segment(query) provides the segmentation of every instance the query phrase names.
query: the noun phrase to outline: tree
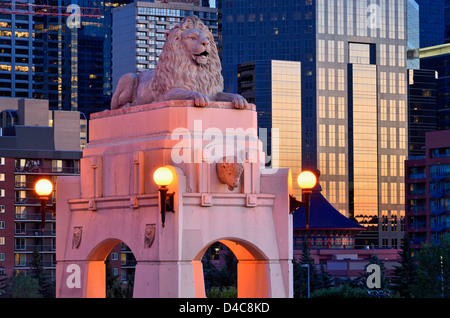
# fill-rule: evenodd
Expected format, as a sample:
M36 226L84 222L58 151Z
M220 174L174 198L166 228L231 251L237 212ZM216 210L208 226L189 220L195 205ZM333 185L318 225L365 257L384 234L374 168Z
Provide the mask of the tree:
M43 298L39 291L40 289L38 280L22 272L21 272L11 277L10 292L10 297L15 298Z
M315 290L315 291L311 293L311 298L371 298L371 296L363 289L356 287L352 287L346 284L339 285L341 286Z
M109 257L107 257L105 262L106 270L106 298L123 298L124 296L122 289L122 288L118 279L119 275L114 275L112 267L110 265L110 261Z
M2 297L6 294L7 284L8 278L6 274L4 274L5 268L2 266L0 266L0 297Z
M331 275L327 272L323 264L320 264L320 271L318 275L319 280L320 284L320 288L329 288L331 287L333 283L333 279Z
M393 278L392 277L393 290L399 293L399 296L403 297L410 298L414 296L414 286L416 285L417 271L418 269L416 261L413 255L413 251L410 247L410 242L409 238L406 234L403 241L401 252L398 253L400 257L400 266L395 266L395 272Z
M321 283L315 266L314 261L310 255L310 251L305 241L302 250L302 255L299 263L294 257L293 271L294 269L294 297L299 298L303 297L307 297L308 283L308 268L309 272L310 290L312 292L316 289L321 287Z
M417 253L418 267L415 284L413 289L415 297L427 298L450 297L450 246L448 238L443 238L438 242L428 243L424 243L421 248Z
M42 262L42 256L39 252L38 248L35 248L33 255L33 259L30 272L32 278L37 279L39 287L39 291L42 296L46 298L54 298L55 294L54 281L50 281L45 275L45 271Z

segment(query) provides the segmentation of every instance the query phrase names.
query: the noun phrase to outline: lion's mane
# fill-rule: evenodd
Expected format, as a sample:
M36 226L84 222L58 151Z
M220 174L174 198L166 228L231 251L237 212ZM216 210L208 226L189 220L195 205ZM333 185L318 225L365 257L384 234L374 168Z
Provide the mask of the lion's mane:
M190 91L199 92L209 96L223 91L223 78L221 74L221 65L216 44L215 44L213 35L197 16L190 16L184 18L176 25L171 29L167 37L155 69L155 74L150 83L150 90L154 92L155 101L160 101L163 96L169 91L174 88L184 89ZM191 52L187 52L181 42L181 36L184 31L193 28L204 31L206 37L210 43L209 59L207 65L198 65L191 61Z

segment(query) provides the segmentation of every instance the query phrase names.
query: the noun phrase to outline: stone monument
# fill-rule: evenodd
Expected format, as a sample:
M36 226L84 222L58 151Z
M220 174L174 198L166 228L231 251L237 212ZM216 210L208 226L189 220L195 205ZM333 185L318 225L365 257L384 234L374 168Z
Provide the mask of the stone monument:
M105 297L105 259L115 245L124 242L132 251L137 261L133 297L206 297L201 259L208 247L215 242L221 242L231 249L238 261L238 297L293 297L292 259L293 255L292 216L289 212L289 196L292 192L292 182L289 169L265 170L261 143L257 135L257 115L255 107L238 95L222 93L220 75L216 86L191 84L186 86L179 80L169 81L165 89L156 87L160 84L152 82L158 75L161 58L155 73L146 75L146 80L139 76L127 75L117 89L111 110L91 115L88 146L84 149L80 177L58 177L57 185L56 248L56 297ZM177 40L189 38L192 33L212 52L217 50L208 30L199 29L201 22L195 17L187 17L170 32L161 57L170 44L169 39L187 23L194 27L183 30ZM152 179L152 174L160 167L169 167L174 179L167 187L173 201L171 210L166 211L163 220L159 188ZM212 53L194 50L183 63L190 63L202 68L207 64ZM116 96L127 92L131 99Z

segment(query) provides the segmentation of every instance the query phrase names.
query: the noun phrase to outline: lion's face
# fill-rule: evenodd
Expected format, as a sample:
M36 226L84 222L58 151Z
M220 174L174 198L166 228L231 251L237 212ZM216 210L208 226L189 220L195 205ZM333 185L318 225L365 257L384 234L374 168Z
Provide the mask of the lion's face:
M189 29L183 32L181 36L181 41L185 48L186 52L192 59L192 61L199 65L207 65L211 51L211 44L209 40L208 40L204 31L195 28L193 29Z

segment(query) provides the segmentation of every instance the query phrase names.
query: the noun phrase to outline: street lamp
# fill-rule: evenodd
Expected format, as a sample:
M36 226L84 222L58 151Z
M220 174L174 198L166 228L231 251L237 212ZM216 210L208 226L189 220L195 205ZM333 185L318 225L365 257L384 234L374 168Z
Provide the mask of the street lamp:
M41 206L40 210L41 214L41 228L43 232L45 229L45 214L47 210L47 202L53 190L53 184L47 179L41 179L36 182L35 187L35 191L39 197L40 202Z
M317 185L320 172L318 171L313 172L309 171L304 171L300 173L297 179L297 182L302 191L304 198L303 202L296 200L297 199L290 194L290 212L292 213L296 211L299 207L304 206L305 210L306 227L308 230L309 226L310 202L310 197L312 193L312 189Z
M310 298L310 265L308 264L303 264L300 266L305 267L308 269L308 288L307 293L308 291L308 298Z
M169 168L165 167L161 167L156 170L153 175L153 180L159 187L160 198L161 216L162 227L164 228L165 224L165 213L166 211L170 212L174 212L173 203L174 193L168 193L167 194L168 190L167 186L173 181L173 173Z

